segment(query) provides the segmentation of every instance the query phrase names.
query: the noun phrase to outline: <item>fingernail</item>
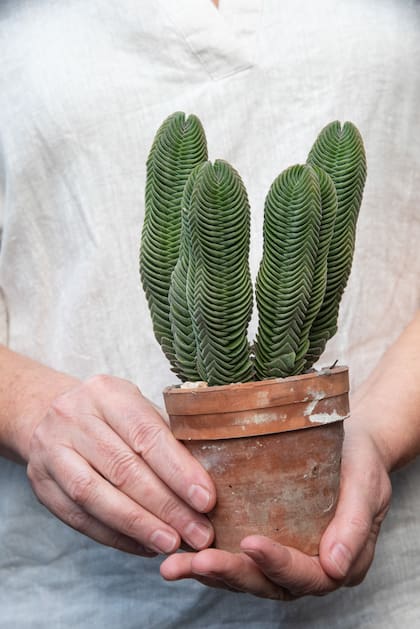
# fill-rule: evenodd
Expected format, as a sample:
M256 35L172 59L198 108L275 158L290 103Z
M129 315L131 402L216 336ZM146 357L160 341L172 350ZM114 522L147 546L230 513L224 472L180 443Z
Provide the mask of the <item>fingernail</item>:
M186 541L195 548L199 549L207 547L212 534L210 527L198 522L191 522L185 530Z
M347 547L340 543L337 543L332 549L330 553L330 558L340 573L344 576L346 575L351 564L352 558L351 554Z
M210 494L205 488L200 485L192 485L188 492L188 496L191 502L195 508L199 511L205 511L209 505L210 499Z
M174 551L178 545L178 541L175 535L163 530L157 530L151 535L150 540L152 547L156 549L158 552L169 553Z

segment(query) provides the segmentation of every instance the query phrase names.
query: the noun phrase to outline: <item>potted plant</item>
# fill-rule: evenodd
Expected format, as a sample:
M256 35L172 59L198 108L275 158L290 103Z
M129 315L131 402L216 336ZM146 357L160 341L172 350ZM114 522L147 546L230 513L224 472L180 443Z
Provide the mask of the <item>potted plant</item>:
M349 415L347 367L333 367L317 371L313 368L336 329L340 301L350 273L355 241L355 231L366 175L366 161L362 138L353 123L332 122L320 132L305 163L287 168L274 181L264 202L264 246L255 289L259 321L255 343L249 344L247 331L253 307L253 291L248 259L250 242L250 210L246 189L237 171L224 160L208 161L205 133L197 116L176 112L165 120L157 132L147 162L146 205L140 253L140 275L150 309L154 333L181 384L169 387L163 392L172 430L209 472L216 485L217 505L209 515L215 528L215 547L235 551L244 536L256 532L317 555L320 537L334 513L338 492L344 419Z

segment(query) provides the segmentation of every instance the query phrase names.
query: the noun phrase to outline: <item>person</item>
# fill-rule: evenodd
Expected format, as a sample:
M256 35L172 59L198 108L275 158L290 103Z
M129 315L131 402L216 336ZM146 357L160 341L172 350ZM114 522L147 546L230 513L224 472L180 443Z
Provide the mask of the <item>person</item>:
M420 344L418 222L420 157L414 139L418 132L420 7L414 2L269 1L222 0L218 9L208 0L108 3L103 0L65 2L16 0L0 6L0 136L1 140L0 363L0 538L0 628L117 627L341 627L416 626L419 616L418 492L420 432L417 348ZM249 191L253 217L251 264L255 273L260 255L263 198L276 174L292 163L303 162L317 132L332 119L351 120L362 130L367 150L369 174L359 221L353 272L340 310L339 331L320 362L331 365L336 358L350 366L353 395L351 419L346 421L340 497L336 515L323 537L318 559L252 535L243 541L243 554L231 555L210 548L213 532L205 515L217 499L209 476L172 436L159 409L162 388L175 381L153 335L138 276L138 248L144 205L145 163L155 130L167 115L177 110L197 113L207 130L211 160L223 156L239 170ZM186 543L198 552L173 552Z

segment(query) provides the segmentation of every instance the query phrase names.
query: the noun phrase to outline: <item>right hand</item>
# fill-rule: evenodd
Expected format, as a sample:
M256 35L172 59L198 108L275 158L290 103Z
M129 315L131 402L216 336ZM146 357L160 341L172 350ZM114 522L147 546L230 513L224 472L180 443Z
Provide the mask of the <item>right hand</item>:
M241 541L241 552L233 553L215 549L206 549L198 553L180 553L167 558L160 566L161 576L170 581L188 578L193 578L209 586L243 592L260 597L284 600L289 600L308 595L323 596L343 586L354 586L360 584L367 574L374 557L375 548L381 525L388 511L391 497L390 467L387 449L381 439L370 427L369 417L361 407L355 407L351 419L346 419L339 498L335 515L322 537L318 556L309 556L295 548L284 546L265 537L257 535L249 535Z
M34 430L30 441L27 471L33 490L38 498L54 515L73 528L99 542L127 552L146 556L177 551L182 540L195 549L203 549L212 543L213 531L205 513L214 507L216 498L214 485L204 469L174 437L161 415L131 382L110 376L94 376L55 399Z

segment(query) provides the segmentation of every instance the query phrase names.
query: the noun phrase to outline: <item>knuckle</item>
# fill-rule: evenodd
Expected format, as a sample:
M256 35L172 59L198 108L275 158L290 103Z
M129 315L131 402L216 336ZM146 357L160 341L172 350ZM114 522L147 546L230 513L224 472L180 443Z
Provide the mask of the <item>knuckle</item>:
M124 487L129 481L131 479L138 477L139 473L138 466L139 468L137 457L129 452L123 452L116 455L111 460L109 465L108 478L109 480L115 487L120 488Z
M37 501L48 509L53 512L51 501L49 482L49 479L45 476L41 474L32 467L31 470L27 470L27 474L32 490Z
M50 480L49 474L45 468L37 462L35 463L31 460L27 464L26 473L27 477L33 489L42 486L43 483Z
M29 445L29 449L31 456L34 452L38 452L42 447L48 432L44 430L43 422L41 421L36 427L33 432L31 436Z
M35 427L30 437L29 448L30 457L35 455L39 455L40 452L50 450L51 446L53 432L52 428L53 428L55 410L50 407L46 414L38 423Z
M130 537L135 539L139 537L144 526L144 518L141 513L137 509L127 513L124 517L124 533Z
M35 477L35 471L33 465L29 462L26 469L26 472L28 480L32 483L34 481Z
M94 392L101 393L104 391L108 391L123 387L128 390L138 392L138 387L128 380L107 374L102 373L91 376L84 381L83 385Z
M115 381L115 377L111 376L107 374L96 374L91 376L84 381L84 386L91 390L98 391L102 391L105 389L109 389L114 386Z
M93 479L88 472L83 471L73 476L69 480L67 491L71 499L77 504L83 506L92 500L94 493L94 488L95 484Z
M67 392L60 395L55 398L51 403L47 413L47 418L50 419L54 416L57 416L66 419L71 419L73 415L74 411L74 404L72 395Z
M30 483L31 483L32 487L36 486L42 479L42 476L37 466L35 465L30 461L29 462L26 468L26 476L27 476Z
M141 422L132 422L131 428L129 432L129 440L131 445L135 452L145 457L153 450L157 448L162 437L163 427L155 423Z
M171 523L180 518L181 514L180 509L180 505L175 498L170 498L163 502L160 506L159 517L167 523Z
M352 516L349 522L351 528L364 536L368 536L371 529L372 524L370 520L365 516L361 514L356 514Z
M70 527L80 532L85 533L89 530L90 525L92 521L92 517L87 513L79 509L75 509L68 512L65 517L67 522Z
M32 486L36 485L38 478L38 476L36 468L31 462L29 462L26 471L27 477L29 481Z

